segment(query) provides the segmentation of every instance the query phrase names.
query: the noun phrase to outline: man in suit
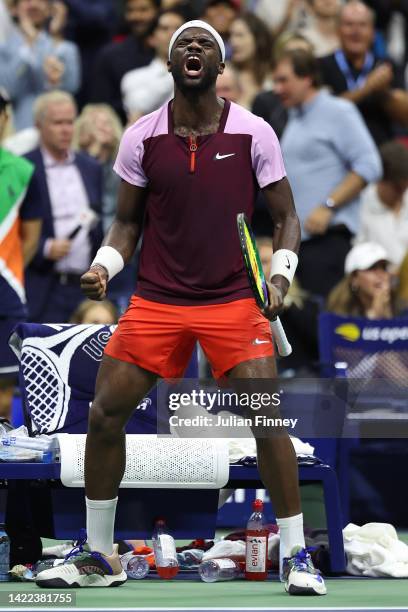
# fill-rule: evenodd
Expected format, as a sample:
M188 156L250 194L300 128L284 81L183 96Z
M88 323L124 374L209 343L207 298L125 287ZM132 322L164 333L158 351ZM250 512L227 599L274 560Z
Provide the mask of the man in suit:
M40 146L25 156L36 166L32 182L25 198L41 197L44 213L42 232L37 252L27 271L26 286L30 320L41 322L66 322L82 299L79 284L79 278L89 265L102 237L100 224L95 222L96 216L100 211L102 196L102 171L98 162L82 153L74 153L71 148L76 111L76 105L71 95L60 91L46 93L38 98L34 109L36 125L40 134Z

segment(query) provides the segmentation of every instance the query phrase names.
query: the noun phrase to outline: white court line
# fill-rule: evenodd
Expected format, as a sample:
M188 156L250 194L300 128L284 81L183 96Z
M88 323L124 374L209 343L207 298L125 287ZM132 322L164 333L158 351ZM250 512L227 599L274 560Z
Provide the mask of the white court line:
M101 612L117 612L121 611L144 612L213 612L217 611L224 612L251 612L264 611L268 612L276 610L284 612L289 611L305 612L314 611L318 611L322 612L329 611L376 611L381 612L382 610L403 611L407 611L408 607L395 607L391 606L381 607L376 606L366 607L347 606L329 607L304 607L300 606L294 607L271 606L267 607L196 607L179 607L175 606L171 607L122 607L105 608L78 606L71 608L66 606L58 608L51 606L43 606L38 605L32 608L26 606L22 607L17 607L13 606L13 611L39 612L43 609L50 610L50 612L76 612L101 610ZM10 610L10 607L0 606L0 610Z

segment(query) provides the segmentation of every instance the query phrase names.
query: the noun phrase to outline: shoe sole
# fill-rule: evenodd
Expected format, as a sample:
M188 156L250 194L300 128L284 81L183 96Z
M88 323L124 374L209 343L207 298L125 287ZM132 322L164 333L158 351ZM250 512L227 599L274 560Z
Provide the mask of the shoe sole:
M288 588L285 584L285 590L291 595L296 595L319 596L328 594L326 589L324 592L320 592L316 591L313 587L299 587L294 585L290 585Z
M76 581L69 583L65 580L61 578L54 578L39 580L36 581L37 586L44 588L60 588L64 589L89 587L87 588L98 587L119 587L127 581L127 574L124 572L116 576L109 577L96 575L84 575L80 577L80 582Z

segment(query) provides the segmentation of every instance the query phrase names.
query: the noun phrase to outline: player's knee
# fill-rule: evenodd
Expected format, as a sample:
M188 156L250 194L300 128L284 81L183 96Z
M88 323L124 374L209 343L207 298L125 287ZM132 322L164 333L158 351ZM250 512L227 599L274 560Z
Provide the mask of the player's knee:
M115 439L123 433L125 423L119 412L114 412L105 407L103 403L95 400L92 404L89 415L88 428L89 433L103 438L105 442L109 442L110 439Z

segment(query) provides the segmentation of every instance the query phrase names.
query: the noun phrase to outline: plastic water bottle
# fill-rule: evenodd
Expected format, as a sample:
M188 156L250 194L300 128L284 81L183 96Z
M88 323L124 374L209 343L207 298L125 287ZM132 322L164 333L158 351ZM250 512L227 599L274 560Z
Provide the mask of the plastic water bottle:
M132 550L120 556L121 564L126 573L129 578L138 580L146 577L149 572L150 568L148 562L143 556L134 554Z
M175 543L173 537L168 533L165 522L164 520L160 519L156 521L154 532L153 531L152 540L156 567L158 575L164 579L172 579L178 574L179 568Z
M252 505L253 511L247 524L246 535L246 551L245 574L245 578L249 580L256 580L258 581L267 579L267 562L268 532L265 526L265 520L263 512L263 502L257 498Z
M10 541L8 536L5 530L5 525L0 523L0 581L10 581L9 569L10 571Z
M198 572L202 581L209 583L232 580L240 575L240 566L236 561L226 558L220 559L212 559L202 562L198 568Z

